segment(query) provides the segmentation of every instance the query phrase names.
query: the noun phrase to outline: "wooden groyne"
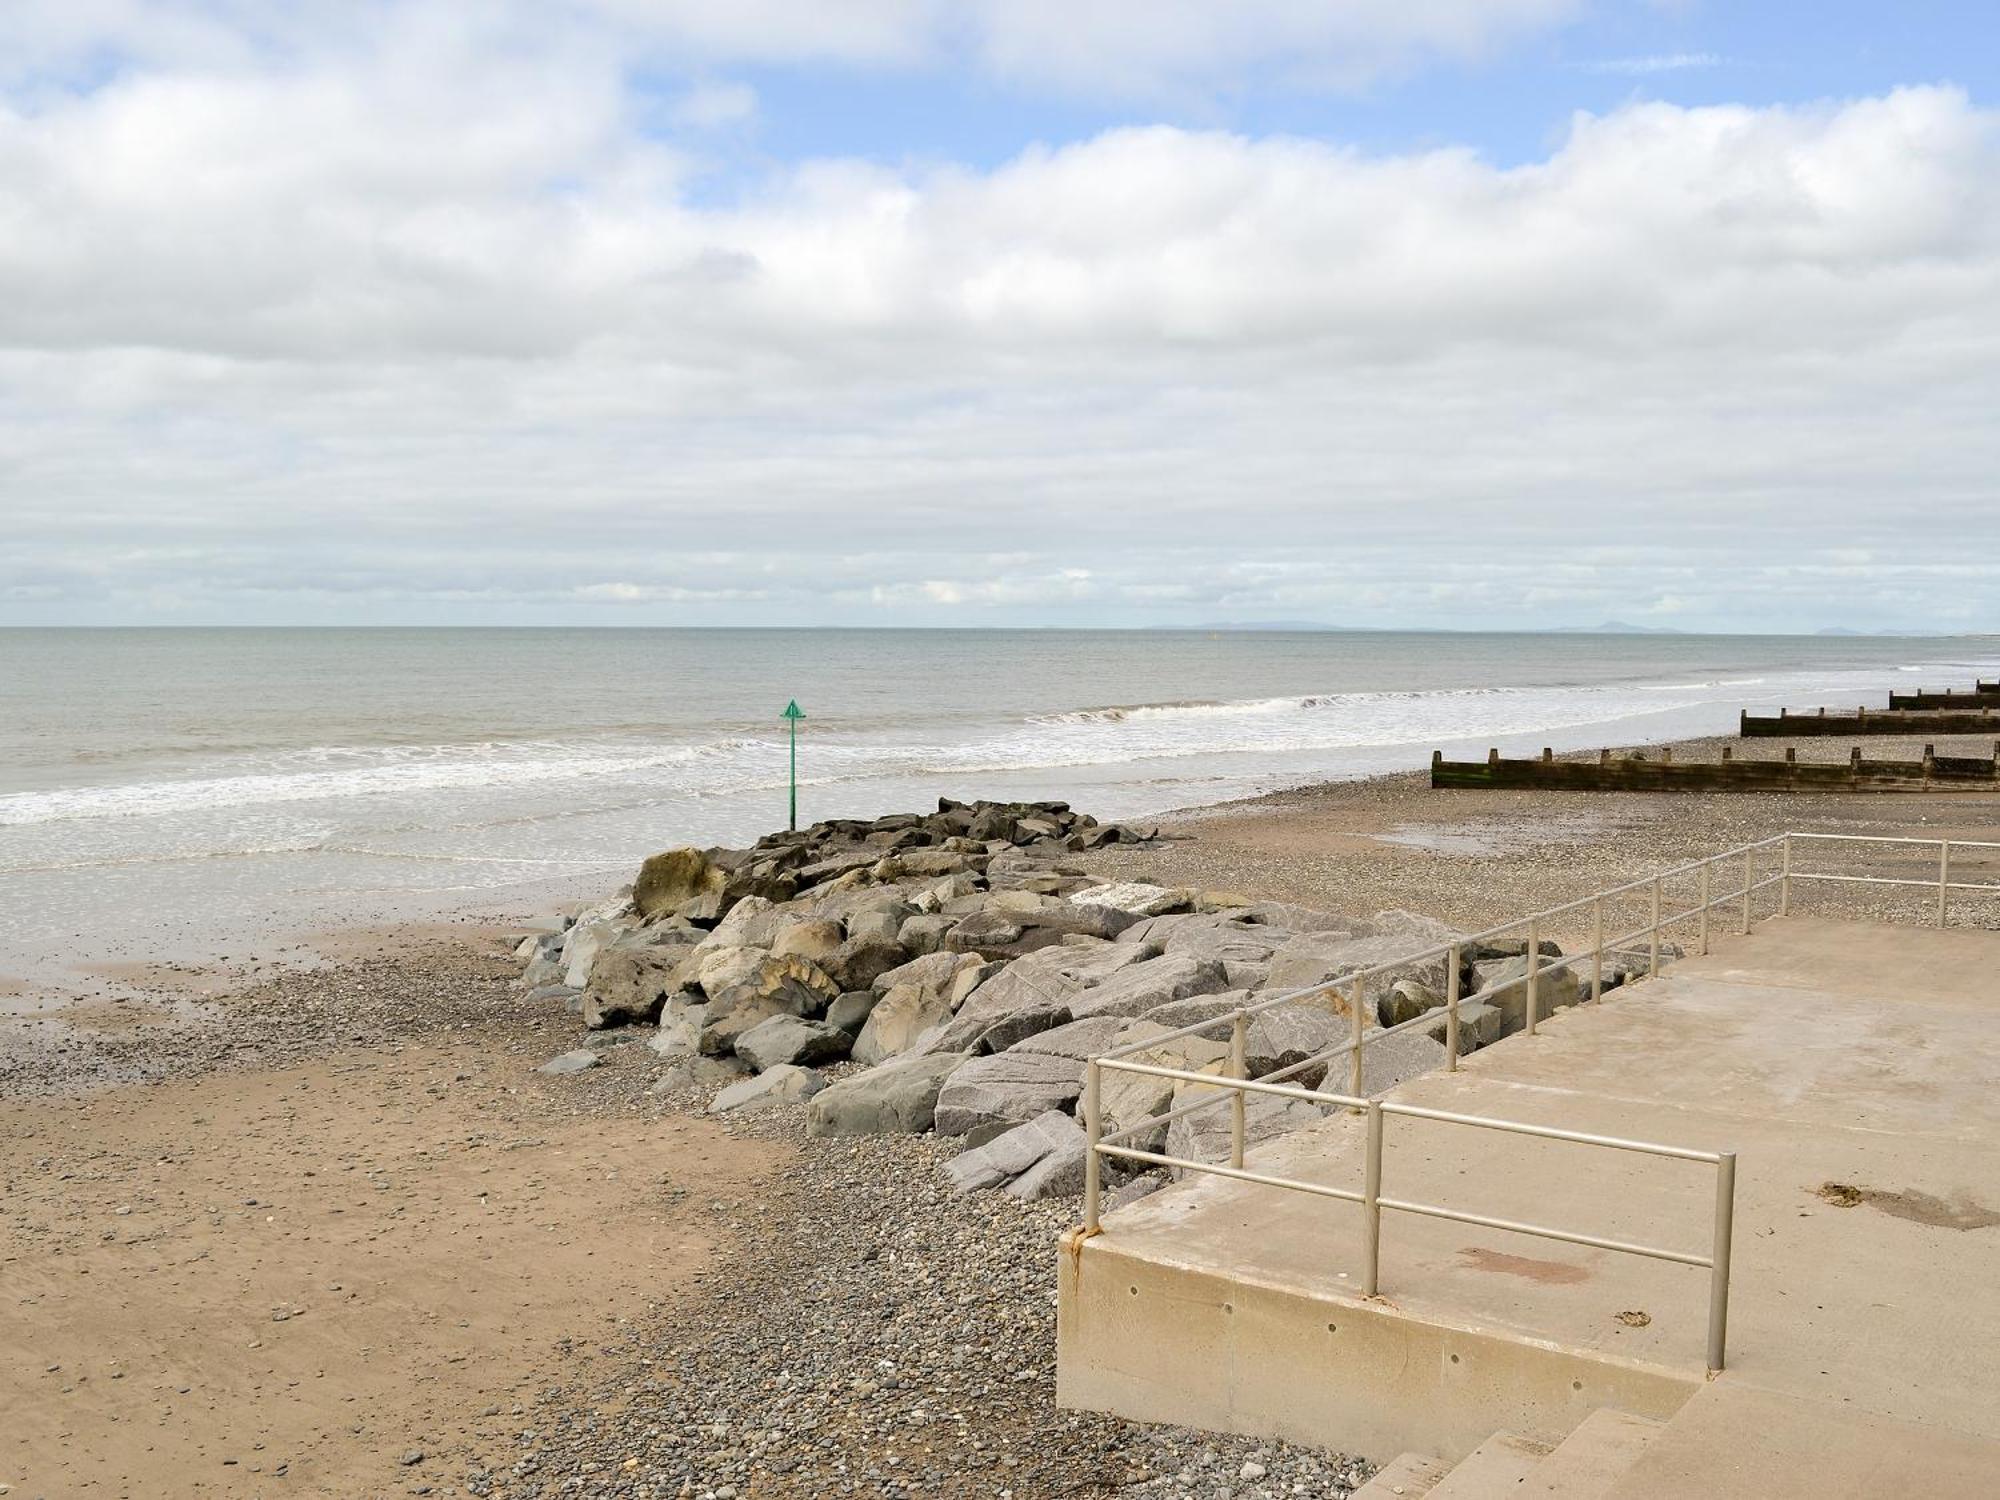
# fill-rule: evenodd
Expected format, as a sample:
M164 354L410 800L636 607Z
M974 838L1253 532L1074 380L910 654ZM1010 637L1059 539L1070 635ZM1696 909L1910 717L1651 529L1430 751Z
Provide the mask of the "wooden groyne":
M1972 689L1965 691L1948 690L1936 692L1925 689L1912 693L1891 693L1889 697L1890 710L1968 710L1987 709L2000 710L2000 684L1977 681Z
M1794 713L1781 709L1777 715L1754 715L1745 710L1739 717L1740 738L1855 737L1890 735L1921 736L2000 735L2000 697L1995 697L1991 708L1967 707L1933 710L1898 708L1884 711L1862 708L1849 712ZM1960 704L1971 705L1970 695L1956 695Z
M1847 763L1799 762L1791 751L1783 761L1736 760L1725 749L1719 762L1675 762L1669 749L1619 758L1603 750L1596 761L1558 760L1546 748L1539 759L1503 758L1493 749L1484 762L1445 761L1442 751L1433 751L1432 788L1540 789L1594 791L1775 792L1907 791L1912 792L2000 791L2000 741L1992 758L1936 756L1928 745L1921 761L1868 760L1856 746Z

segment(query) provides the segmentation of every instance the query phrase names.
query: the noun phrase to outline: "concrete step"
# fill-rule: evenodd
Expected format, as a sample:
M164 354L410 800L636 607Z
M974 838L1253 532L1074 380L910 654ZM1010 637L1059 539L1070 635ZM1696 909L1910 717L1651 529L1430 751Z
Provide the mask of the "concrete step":
M1543 1500L1600 1500L1666 1426L1665 1422L1609 1407L1596 1409L1542 1461L1519 1491L1521 1495Z
M1524 1487L1552 1445L1511 1433L1498 1432L1474 1449L1429 1491L1430 1500L1498 1500L1527 1493Z
M1416 1453L1403 1453L1377 1471L1376 1475L1353 1494L1352 1500L1417 1500L1432 1493L1433 1489L1450 1471L1452 1466L1448 1461Z

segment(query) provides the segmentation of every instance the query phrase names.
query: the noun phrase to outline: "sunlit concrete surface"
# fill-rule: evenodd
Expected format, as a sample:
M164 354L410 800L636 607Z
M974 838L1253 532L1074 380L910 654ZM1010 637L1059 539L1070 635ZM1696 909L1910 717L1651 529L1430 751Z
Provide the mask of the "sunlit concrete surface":
M1715 952L1469 1057L1460 1072L1412 1079L1391 1097L1454 1111L1740 1154L1726 1383L1977 1439L2000 1434L2000 933L1786 919L1716 943ZM1359 1299L1360 1208L1217 1178L1194 1178L1105 1216L1102 1234L1064 1252L1059 1384L1065 1403L1346 1447L1381 1460L1407 1449L1458 1458L1499 1428L1557 1441L1600 1405L1669 1418L1702 1386L1709 1275L1700 1269L1398 1214L1385 1214L1379 1300ZM1714 1177L1710 1167L1391 1116L1386 1123L1383 1195L1705 1253L1710 1243ZM1252 1152L1253 1169L1358 1188L1362 1179L1360 1121L1343 1115Z

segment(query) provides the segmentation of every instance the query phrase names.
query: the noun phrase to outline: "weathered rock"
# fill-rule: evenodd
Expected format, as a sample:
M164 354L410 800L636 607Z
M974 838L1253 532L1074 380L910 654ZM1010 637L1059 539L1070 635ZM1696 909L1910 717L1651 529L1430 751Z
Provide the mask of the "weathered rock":
M1101 1016L1067 1023L1025 1038L1015 1043L1010 1051L1044 1053L1071 1058L1080 1062L1109 1050L1114 1044L1114 1039L1128 1023L1127 1018L1116 1016Z
M957 921L957 917L941 913L920 913L906 919L897 931L896 940L901 947L913 954L926 955L939 951L944 936Z
M777 933L771 945L774 956L803 958L818 965L837 981L841 977L827 961L839 952L846 938L842 925L836 921L824 918L805 918L787 923Z
M1083 1190L1088 1152L1087 1136L1081 1126L1072 1121L1068 1135L1059 1137L1056 1145L1038 1161L1003 1189L1008 1195L1023 1200L1079 1196Z
M825 1018L826 1022L852 1036L859 1033L881 997L871 989L844 993L829 1006Z
M1075 1060L1051 1055L1011 1052L975 1058L954 1071L944 1084L936 1102L936 1128L941 1135L959 1135L995 1123L1021 1124L1048 1110L1070 1108L1082 1089L1082 1068Z
M1402 959L1432 942L1431 935L1399 932L1351 938L1336 931L1295 935L1274 956L1263 988L1269 993L1288 993L1343 979L1355 972ZM1446 961L1442 956L1404 965L1361 981L1364 1013L1373 1019L1398 979L1411 978L1435 991L1442 991L1446 981ZM1352 984L1344 984L1336 991L1327 991L1328 1002L1343 1015L1352 1001ZM1439 933L1448 935L1448 929L1437 928Z
M1508 1033L1526 1025L1528 957L1521 957L1474 963L1471 991L1504 1013ZM1586 993L1587 981L1580 981L1570 968L1553 969L1544 965L1538 968L1536 992L1538 1018L1578 1003Z
M982 962L977 956L950 952L936 952L915 958L881 974L871 984L879 993L901 985L913 985L939 997L948 997L954 979L961 969L969 966L976 967Z
M1007 964L1001 960L974 962L978 955L963 955L969 962L962 963L952 976L946 999L954 1012L960 1009L981 985L1005 971Z
M791 996L790 1014L819 1015L843 990L822 970L809 960L796 957L779 957L754 949L721 949L696 963L694 984L713 1002L748 988L760 994ZM681 978L688 978L685 966Z
M900 1057L828 1086L814 1097L809 1105L807 1132L814 1136L872 1135L890 1133L918 1134L932 1129L938 1093L954 1071L968 1061L964 1054L936 1054L918 1057Z
M708 898L719 900L727 877L701 850L690 847L678 847L653 856L645 861L634 884L632 900L640 915L649 920L665 916L689 904Z
M1226 1100L1226 1091L1186 1085L1188 1091L1175 1099L1175 1108L1207 1095L1221 1095L1226 1102L1175 1119L1168 1128L1166 1152L1193 1161L1227 1162L1231 1147L1233 1113ZM1313 1125L1326 1117L1321 1109L1302 1102L1252 1094L1245 1097L1245 1141L1248 1146Z
M1444 1004L1443 996L1417 979L1397 980L1380 1006L1380 1022L1385 1027L1409 1021Z
M1253 994L1245 990L1227 990L1173 1001L1141 1013L1141 1017L1168 1029L1175 1029L1225 1015L1255 1000ZM1227 1028L1219 1027L1209 1033L1219 1037L1226 1036Z
M723 1058L695 1056L679 1059L663 1070L647 1092L654 1094L671 1094L692 1088L713 1089L723 1087L742 1080L748 1076L748 1067L732 1057Z
M627 948L616 946L601 949L591 967L588 984L582 998L582 1017L586 1026L595 1029L618 1025L646 1023L656 1019L667 999L680 990L679 971L689 949L678 947Z
M1106 906L1142 918L1189 910L1195 893L1185 888L1166 888L1141 882L1118 882L1080 890L1069 898L1072 904Z
M1351 1037L1351 1022L1313 1001L1278 1005L1254 1015L1246 1029L1246 1062L1250 1076L1258 1076L1301 1063L1343 1043ZM1318 1087L1328 1071L1323 1061L1283 1081L1305 1088Z
M1231 988L1254 988L1264 983L1273 954L1290 939L1290 933L1226 917L1191 917L1165 935L1164 952L1213 959L1222 963Z
M1104 1068L1100 1083L1100 1112L1105 1134L1112 1134L1166 1113L1182 1085L1174 1080ZM1179 1037L1131 1055L1127 1060L1151 1066L1188 1071L1222 1071L1228 1059L1228 1045L1200 1036ZM1113 1043L1119 1047L1169 1034L1171 1029L1146 1020L1128 1021ZM1158 1151L1165 1144L1167 1126L1163 1123L1155 1129L1140 1132L1121 1142L1137 1150Z
M1460 1020L1460 1054L1464 1055L1499 1040L1509 1032L1507 1017L1499 1007L1480 1001L1462 1001L1459 1008ZM1442 1046L1446 1043L1448 1022L1441 1015L1436 1024L1425 1030L1425 1035Z
M1082 1138L1082 1130L1075 1120L1060 1110L1050 1110L1023 1124L1009 1128L982 1145L969 1149L944 1165L943 1171L954 1187L963 1192L1000 1187L1025 1172L1052 1153Z
M569 1074L584 1071L598 1066L602 1059L598 1052L586 1048L574 1050L560 1055L541 1065L538 1071L547 1074Z
M1215 959L1182 954L1169 954L1126 967L1068 1002L1072 1020L1101 1015L1136 1016L1176 1000L1223 991L1229 987L1224 965Z
M1003 892L986 909L969 914L945 934L943 946L954 951L976 951L989 956L1018 957L1058 943L1071 934L1109 939L1136 920L1129 914L1104 906L1080 906L1046 897L1047 906L1001 905L1008 897L1032 895L1027 892Z
M733 1083L721 1090L710 1105L710 1113L751 1112L770 1108L781 1104L809 1099L826 1087L825 1079L811 1069L778 1063L754 1077Z
M738 1037L769 1018L782 1015L817 1017L840 993L831 980L805 959L764 956L746 975L711 993L702 1011L700 1049L711 1056L732 1050Z
M812 1066L837 1060L848 1054L853 1042L847 1033L825 1023L792 1016L775 1016L738 1035L735 1042L734 1053L760 1072L782 1065Z
M823 964L824 971L844 990L855 990L872 987L878 978L905 964L910 956L894 938L895 924L886 935L866 929L849 935Z
M581 921L567 933L563 951L563 982L571 988L580 990L586 988L591 970L600 952L609 947L625 929L617 920L612 919Z
M911 1050L922 1037L952 1018L948 997L921 984L894 984L873 1007L853 1042L853 1054L857 1061L873 1065Z
M1145 950L1107 942L1081 941L1042 949L1009 963L1004 970L980 985L936 1036L926 1038L917 1050L1002 1052L1025 1037L1069 1021L1071 1000L1099 980L1141 961Z
M703 948L748 947L766 948L771 945L782 923L796 919L782 912L767 897L749 896L737 902L700 943Z
M699 1050L702 1004L670 1001L662 1010L657 1031L647 1042L647 1046L658 1055L671 1058L695 1055Z

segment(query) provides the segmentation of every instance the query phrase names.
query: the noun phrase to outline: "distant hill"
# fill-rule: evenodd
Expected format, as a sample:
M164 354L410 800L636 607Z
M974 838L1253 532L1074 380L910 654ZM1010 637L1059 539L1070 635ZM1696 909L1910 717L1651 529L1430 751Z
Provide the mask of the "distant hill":
M1626 634L1633 635L1677 635L1687 633L1670 627L1648 627L1620 621L1608 621L1596 626L1556 627L1553 633Z

